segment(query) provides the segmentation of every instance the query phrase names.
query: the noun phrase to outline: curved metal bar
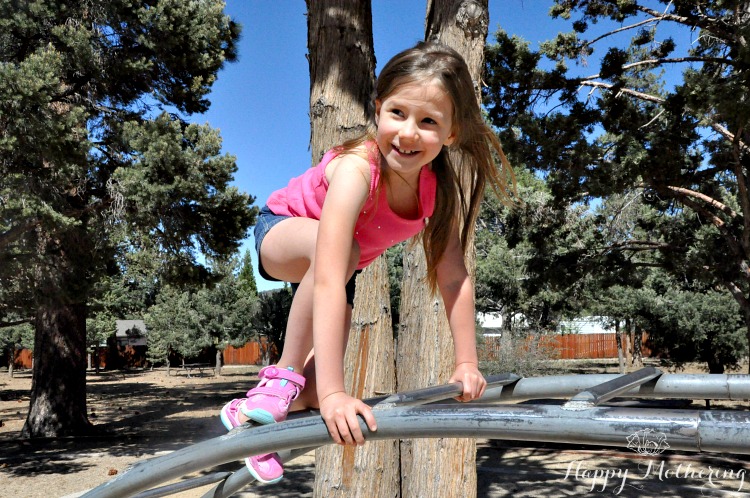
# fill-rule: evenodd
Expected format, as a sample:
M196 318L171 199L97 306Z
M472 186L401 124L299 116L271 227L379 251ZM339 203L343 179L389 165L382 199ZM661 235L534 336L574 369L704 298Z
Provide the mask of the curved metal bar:
M179 492L188 490L225 480L232 475L228 472L219 472L205 475L186 480L161 487L148 490L131 497L134 498L158 498L175 494Z
M478 405L430 405L415 407L396 407L378 413L378 430L371 433L360 419L363 432L369 440L401 438L470 437L627 447L633 435L645 430L663 434L671 449L689 451L730 452L750 455L750 412L646 409L598 407L583 411L567 411L558 406L544 405L520 405L500 406ZM321 416L310 416L299 419L255 428L239 427L224 436L197 444L135 466L112 480L83 495L88 498L104 497L113 498L130 496L149 487L202 469L242 458L247 455L330 444L330 437Z
M635 387L617 395L621 397L633 397L655 399L680 398L691 399L710 399L739 400L750 399L750 375L744 374L663 374L658 379L649 381L639 387ZM511 401L552 398L568 398L595 386L622 377L618 374L590 374L586 375L565 375L529 378L523 378L514 383L498 387L488 387L481 402L498 401Z
M201 498L227 498L254 482L255 478L249 473L244 465L240 469L231 474L225 481L219 484L204 494ZM317 447L311 447L278 452L282 462L287 463L304 454L312 450L317 449Z
M460 382L424 388L396 394L371 398L363 401L376 410L381 410L391 408L395 406L410 406L445 400L462 394L463 390ZM229 477L204 495L203 498L224 498L252 483L255 479L243 466ZM510 384L519 380L520 376L509 373L505 373L486 377L488 387L497 387ZM317 447L279 452L280 459L285 463ZM289 414L289 421L305 416L313 415L319 413L311 410Z

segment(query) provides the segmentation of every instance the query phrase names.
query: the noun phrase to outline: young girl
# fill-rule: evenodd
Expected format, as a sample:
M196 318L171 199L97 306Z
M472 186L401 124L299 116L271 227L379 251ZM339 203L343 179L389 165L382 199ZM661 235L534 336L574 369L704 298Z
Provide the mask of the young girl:
M475 319L472 283L463 262L469 236L487 182L499 196L508 196L505 178L514 178L496 137L483 120L468 69L460 54L438 43L422 43L397 55L383 68L376 84L374 130L327 153L318 166L291 180L287 187L273 193L259 215L255 231L261 276L296 283L283 352L277 365L261 369L259 386L249 391L246 398L233 400L222 408L221 419L228 430L250 420L263 424L284 421L293 400L306 407L318 408L334 441L339 444L365 444L357 418L360 414L372 432L378 427L370 407L345 393L343 360L351 318L355 274L388 248L421 232L427 260L429 286L441 292L454 340L455 370L449 381L463 383L462 402L481 397L487 384L478 368L475 340ZM261 482L277 482L284 471L276 453L245 459L250 472ZM454 169L446 149L457 151L461 161ZM493 160L493 149L503 161L502 175Z

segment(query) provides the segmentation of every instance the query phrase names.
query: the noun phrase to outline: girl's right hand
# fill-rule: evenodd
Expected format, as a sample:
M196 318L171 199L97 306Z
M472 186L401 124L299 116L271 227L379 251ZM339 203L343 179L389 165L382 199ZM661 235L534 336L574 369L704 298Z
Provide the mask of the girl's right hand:
M320 412L333 439L336 444L362 445L366 442L360 427L357 414L362 416L371 432L378 430L375 418L370 407L360 400L354 398L343 392L335 392L324 397L320 403Z

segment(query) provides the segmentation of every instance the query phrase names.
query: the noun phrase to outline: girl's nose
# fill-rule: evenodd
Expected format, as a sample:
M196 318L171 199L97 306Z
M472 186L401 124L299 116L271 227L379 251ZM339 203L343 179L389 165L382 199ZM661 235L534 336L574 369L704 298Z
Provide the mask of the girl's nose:
M399 132L399 135L404 138L411 139L416 139L418 135L418 129L416 125L410 120L406 120L403 124Z

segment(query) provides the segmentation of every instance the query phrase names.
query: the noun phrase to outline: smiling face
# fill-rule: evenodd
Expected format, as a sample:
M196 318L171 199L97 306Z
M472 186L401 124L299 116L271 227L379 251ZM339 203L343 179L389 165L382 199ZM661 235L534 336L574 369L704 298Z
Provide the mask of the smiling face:
M376 100L376 112L375 116L377 127L376 140L381 153L385 159L388 166L405 177L415 177L423 166L431 162L439 153L444 145L451 145L455 137L453 126L453 105L450 98L439 83L435 81L416 81L400 85L383 100Z

